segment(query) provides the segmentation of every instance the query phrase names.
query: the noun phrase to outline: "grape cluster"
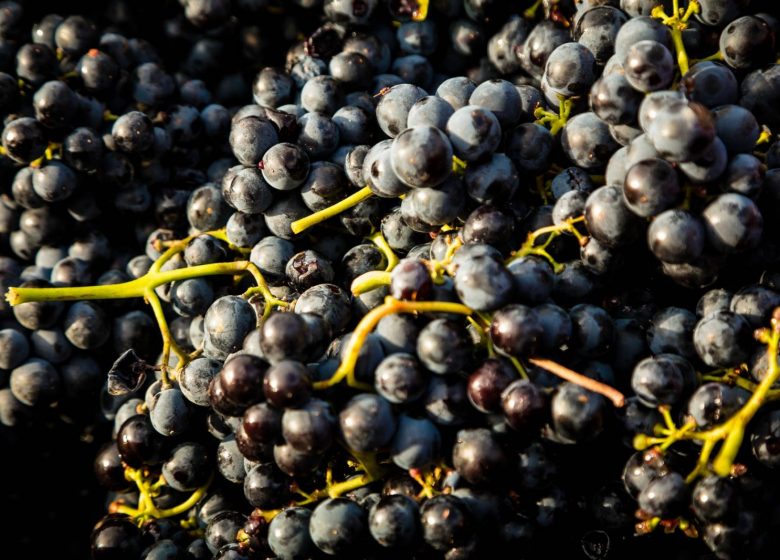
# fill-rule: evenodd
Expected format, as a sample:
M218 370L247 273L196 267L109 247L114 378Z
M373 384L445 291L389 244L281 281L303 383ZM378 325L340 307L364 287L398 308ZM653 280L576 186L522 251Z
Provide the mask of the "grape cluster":
M780 438L780 250L780 180L778 20L771 0L540 0L518 4L501 0L124 0L67 7L19 0L0 2L0 292L0 438L17 464L0 488L12 511L45 512L63 534L47 549L39 531L21 524L5 539L38 553L86 556L86 534L68 532L65 486L99 503L100 513L85 515L94 560L374 558L627 558L673 553L684 558L767 558L778 541ZM84 482L81 457L94 464Z

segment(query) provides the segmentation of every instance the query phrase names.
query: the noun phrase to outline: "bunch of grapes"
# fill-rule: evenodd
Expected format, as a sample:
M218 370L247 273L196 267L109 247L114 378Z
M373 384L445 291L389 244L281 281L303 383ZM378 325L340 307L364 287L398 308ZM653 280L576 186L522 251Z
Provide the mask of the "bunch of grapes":
M778 544L779 531L780 397L780 140L780 75L777 7L769 0L536 0L185 0L158 3L128 0L69 6L19 0L0 2L0 292L0 442L7 448L0 492L18 518L4 539L21 550L101 560L383 558L620 558L665 555L722 559L767 558ZM41 515L57 539L42 540Z

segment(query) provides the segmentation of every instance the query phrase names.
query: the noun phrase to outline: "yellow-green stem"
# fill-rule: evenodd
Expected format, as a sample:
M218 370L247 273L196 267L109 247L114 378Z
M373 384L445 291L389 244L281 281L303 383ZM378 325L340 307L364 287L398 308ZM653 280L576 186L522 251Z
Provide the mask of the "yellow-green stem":
M162 357L160 368L162 388L166 389L172 386L168 373L168 368L171 350L173 350L181 363L188 359L188 354L180 348L173 338L167 323L161 302L154 289L147 289L144 294L145 298L152 308L163 340Z
M150 271L142 277L124 283L94 286L41 288L13 287L9 289L5 299L12 305L37 301L61 301L111 299L123 299L144 296L147 289L152 289L167 283L206 276L237 274L245 272L253 272L254 266L248 261L233 261L235 262L216 263L176 269L167 271Z
M763 404L771 387L780 376L780 369L777 358L780 335L777 325L773 325L771 336L768 342L767 354L769 358L768 369L765 376L746 403L727 423L730 427L719 452L712 465L714 472L720 476L727 476L730 472L734 461L741 445L747 425Z
M450 302L434 301L401 301L388 296L384 303L373 309L363 317L354 330L345 349L345 357L331 378L313 383L314 390L328 389L346 379L349 386L372 391L372 387L356 381L354 370L362 347L366 338L373 330L381 319L388 315L396 313L421 313L432 312L471 315L474 310L464 305Z
M361 275L354 280L351 285L351 291L354 296L358 296L374 289L389 285L391 281L391 273L386 271L370 271Z
M399 262L399 259L384 237L380 230L367 237L380 251L384 255L386 262L385 271L389 272L392 271Z
M370 188L366 186L344 199L323 210L314 213L304 218L292 222L291 229L293 233L298 234L315 225L333 217L355 206L364 200L374 195Z
M689 62L682 36L682 30L675 26L671 27L671 36L677 57L678 65L682 76L688 73L689 67Z

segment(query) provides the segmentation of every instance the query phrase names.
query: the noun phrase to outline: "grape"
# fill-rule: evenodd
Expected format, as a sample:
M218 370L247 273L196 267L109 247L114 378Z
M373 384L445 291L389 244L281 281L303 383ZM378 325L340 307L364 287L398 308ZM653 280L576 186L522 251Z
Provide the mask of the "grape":
M768 23L759 17L753 16L743 16L732 21L725 27L721 33L719 44L719 50L723 55L724 61L733 68L742 70L756 67L768 62L768 55L774 46L774 35Z
M229 435L219 443L216 453L216 463L217 469L221 476L231 483L236 484L242 484L246 476L246 472L243 462L243 455L238 447L235 436Z
M577 18L573 36L580 44L585 46L592 52L597 63L603 63L613 54L616 37L622 27L628 19L625 13L619 9L609 6L600 6L584 11L581 16Z
M500 141L501 127L497 118L492 112L475 105L467 105L456 110L448 120L446 130L447 135L451 143L454 154L467 162L475 162L496 150Z
M225 226L230 215L229 207L222 195L221 191L216 186L210 185L205 185L192 192L187 202L187 221L196 229L202 231L207 231L215 229Z
M130 153L137 153L145 151L151 147L154 141L154 134L152 124L148 117L142 113L137 111L132 111L122 116L114 122L111 133L113 140L117 147L122 151Z
M270 367L265 373L263 380L263 390L265 397L270 404L280 408L294 408L306 402L310 395L311 383L308 371L304 365L299 362L284 360Z
M700 480L695 486L692 493L692 506L698 518L708 522L715 522L730 517L735 508L738 496L733 484L729 479L721 478L714 476L709 476Z
M777 451L773 443L776 439L778 432L778 415L776 411L768 411L758 418L756 424L751 431L750 441L754 457L763 465L770 468L776 468L780 462Z
M554 395L551 401L551 413L553 426L557 435L565 441L572 442L579 442L592 439L599 435L603 429L605 421L604 415L606 402L602 396L589 392L581 387L570 383L563 383Z
M406 415L399 415L398 425L390 447L393 462L402 469L423 468L435 462L439 457L441 442L441 435L437 428L430 420L413 418Z
M746 109L737 105L724 105L716 108L712 111L718 136L724 143L730 154L750 152L758 139L760 132L760 128L754 115Z
M243 483L243 490L249 504L255 507L270 509L284 505L289 500L288 483L285 476L272 464L258 464L248 471Z
M461 323L452 320L439 318L430 322L421 330L417 340L416 352L423 365L432 372L439 374L455 373L463 368L471 358L471 350L467 333Z
M93 557L99 559L118 557L133 558L141 554L142 548L142 539L140 531L134 523L124 516L117 515L104 518L93 529L90 540L90 546Z
M410 84L402 84L392 87L387 93L382 96L376 108L376 116L379 126L386 135L394 137L407 128L407 121L410 110L415 103L427 95L425 91L418 87Z
M467 217L462 230L463 241L468 244L486 244L500 247L505 244L501 241L510 237L514 228L511 217L494 206L483 205L478 207Z
M570 339L572 332L572 322L568 313L560 307L554 304L544 304L536 306L533 310L541 328L541 334L538 340L540 348L546 352L555 353L559 351Z
M270 186L276 189L285 191L294 189L303 183L309 173L309 159L305 152L297 145L288 143L279 143L268 149L261 160L262 176Z
M513 305L502 308L495 314L490 329L490 338L498 351L508 356L527 356L533 353L537 344L537 340L541 337L542 329L532 308L521 305Z
M650 40L655 41L663 45L668 49L672 49L672 43L671 34L668 27L662 25L659 20L651 17L649 13L645 14L636 14L622 25L616 34L614 46L615 54L622 63L631 46L643 40ZM626 11L631 12L626 6L620 6ZM625 1L620 4L627 4Z
M405 130L394 138L390 152L390 159L393 171L400 181L411 187L418 188L428 188L435 187L444 181L449 176L452 166L452 146L444 133L435 127L429 126L416 126Z
M214 301L205 314L204 323L204 330L211 343L218 349L224 352L232 352L240 348L244 338L255 326L256 318L254 311L244 299L234 296L224 296Z
M661 155L673 161L684 161L693 159L701 155L714 139L716 132L712 115L702 106L695 103L688 103L677 101L661 107L651 122L644 127L649 138Z
M667 307L654 315L647 330L648 347L653 354L672 353L690 359L696 357L692 337L693 330L697 322L696 316L691 312L685 309L676 307Z
M28 340L19 330L8 328L0 331L0 368L8 370L12 369L23 362L29 354L30 346Z
M631 381L632 388L642 403L648 406L657 406L661 404L673 405L677 403L681 398L685 389L684 373L676 362L667 354L661 354L644 359L637 364L632 372Z
M447 122L454 111L453 107L444 97L436 95L421 97L409 110L407 120L407 127L425 126L429 126L437 128L445 131Z
M335 430L335 420L328 404L320 399L311 399L299 409L286 409L282 417L282 431L285 441L297 451L307 453L317 453L325 451L332 443Z
M641 492L645 490L651 482L663 474L666 470L666 466L661 458L660 460L645 452L635 452L628 460L624 467L622 478L626 490L633 498L637 498Z
M505 361L491 358L485 361L475 370L470 375L468 381L468 396L472 405L479 410L486 413L500 411L501 407L502 392L512 383L516 377L515 372L510 364Z
M668 46L653 40L641 40L631 45L626 52L623 64L626 71L626 78L629 84L637 90L645 93L664 89L670 85L674 75L674 62Z
M639 227L636 217L629 210L623 199L620 188L615 186L605 186L597 189L590 194L586 201L585 210L585 218L589 233L601 243L607 247L614 247L630 243L636 237Z
M700 156L692 161L680 163L679 166L684 175L692 181L700 183L711 181L717 179L722 175L728 164L726 148L724 144L717 136L708 149Z
M181 434L186 431L189 426L190 418L190 408L187 401L181 391L174 388L163 390L156 394L149 405L150 417L153 427L161 434L169 437Z
M738 389L726 386L715 382L702 384L691 396L688 403L688 411L699 426L706 427L718 424L731 417L744 403L746 399L744 393Z
M30 358L12 370L9 379L11 392L16 399L27 406L45 406L54 402L60 394L61 388L61 379L59 373L48 361L38 358Z
M554 49L548 56L544 72L544 79L554 93L566 96L578 95L586 93L596 79L596 60L593 53L585 46L579 43L572 42L561 45ZM548 95L548 101L552 102Z
M367 182L373 193L384 198L393 198L406 193L409 188L406 184L402 182L392 167L392 147L395 143L388 140L376 144L365 156L362 173L363 179Z
M520 96L513 84L504 80L490 80L478 85L469 98L469 105L482 107L491 111L498 120L501 127L508 127L516 124L520 117Z
M455 277L455 287L460 298L467 306L482 311L493 310L500 307L509 301L514 290L514 283L512 275L503 264L496 259L489 256L475 255L460 260Z
M389 355L380 362L375 371L375 386L378 393L388 401L394 404L413 402L422 396L427 386L427 375L416 357L410 354L398 352Z
M707 235L707 239L718 251L731 253L742 251L755 247L758 243L763 232L763 217L753 201L742 195L734 193L727 193L720 196L707 206L702 214Z
M179 445L172 450L170 456L162 465L162 474L168 485L180 491L194 490L207 482L211 472L211 462L208 450L203 445L192 442L188 442Z
M570 309L569 314L572 326L572 334L571 341L577 352L586 357L597 357L606 353L612 344L614 337L614 326L611 318L602 308L587 304L580 304Z
M160 434L154 429L148 415L134 415L124 422L117 433L117 448L122 461L130 466L137 467L144 465L154 465L163 461L164 440Z
M641 509L650 515L664 517L673 517L683 510L687 506L689 498L688 491L684 478L679 473L671 472L651 481L643 491L639 494L638 501Z
M369 511L369 529L374 540L382 546L389 548L403 548L414 544L420 536L420 524L417 504L411 499L402 495L392 495L381 498Z
M765 177L765 171L760 161L752 155L748 154L738 154L729 161L725 171L725 183L728 189L748 197L754 199L759 195L762 189Z
M591 106L594 113L602 120L610 125L630 124L635 121L642 98L641 93L632 89L626 77L622 74L612 74L604 76L595 82L590 90Z
M309 521L309 526L312 542L321 550L327 554L334 555L344 554L353 547L361 545L367 537L367 525L366 512L354 502L343 498L327 499L319 504L313 511Z
M532 28L519 51L520 63L524 70L537 79L541 79L550 55L561 45L570 41L570 33L556 25L552 20L543 19L540 23Z
M379 396L366 394L355 397L348 402L340 414L339 420L342 437L349 448L358 451L371 451L379 449L389 443L395 431L395 419L390 403Z
M727 66L713 62L703 61L694 64L683 78L682 82L691 95L691 99L709 108L731 104L738 100L738 83L733 73Z
M420 510L423 537L426 543L437 550L444 551L465 544L469 539L473 531L473 524L472 517L462 500L454 496L448 495L440 495L426 501Z
M242 528L244 520L244 516L235 511L225 510L217 513L210 519L206 527L204 537L210 551L213 555L224 546L232 542L237 531Z
M291 560L308 556L314 552L314 546L309 533L309 526L311 513L308 509L297 507L286 509L273 518L268 529L268 545L277 557L284 560Z
M547 415L548 407L548 400L544 392L535 384L526 380L518 380L511 383L504 391L501 396L501 406L507 423L515 430L519 432L532 432L540 427Z
M457 441L453 448L453 464L458 473L471 484L477 485L494 484L500 483L508 468L507 459L502 448L488 429L481 428L470 430L460 430L457 435Z

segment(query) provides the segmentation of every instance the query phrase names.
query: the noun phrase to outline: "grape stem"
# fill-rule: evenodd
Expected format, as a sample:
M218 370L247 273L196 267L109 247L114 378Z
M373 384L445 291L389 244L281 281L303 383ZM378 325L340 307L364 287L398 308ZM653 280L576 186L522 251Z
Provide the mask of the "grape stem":
M447 249L444 256L441 260L431 260L426 262L432 279L435 283L441 285L444 281L444 274L448 272L448 268L452 262L456 252L462 247L463 243L461 238L458 236L453 240L448 237Z
M390 285L391 277L391 272L374 270L373 271L369 271L357 277L351 284L350 288L353 295L357 296L381 287Z
M538 358L530 358L528 361L532 364L542 368L565 380L578 385L586 389L599 394L609 399L613 403L615 407L622 408L625 404L625 398L623 394L614 388L610 386L576 372L558 363L548 359Z
M151 306L162 337L163 344L160 368L163 387L170 387L171 381L168 373L169 359L172 351L179 359L178 368L181 369L197 355L197 351L192 355L181 348L175 341L169 329L162 304L154 289L168 283L209 276L251 274L256 285L244 292L243 297L248 299L258 294L264 298L264 318L270 313L273 307L288 307L289 304L273 296L260 270L249 261L244 260L206 264L169 270L163 270L164 265L186 248L188 244L195 236L191 236L184 239L165 243L167 248L153 263L147 273L137 279L117 284L86 286L41 288L11 287L5 297L12 306L30 302L114 299L143 297ZM205 234L227 242L225 230L216 230ZM239 248L228 244L231 249L238 252ZM156 243L157 249L162 248L163 243Z
M426 20L428 14L429 8L429 4L430 0L417 0L417 7L412 13L411 17L412 21L419 22Z
M349 339L344 352L344 358L334 374L328 379L315 382L312 387L316 390L322 390L332 387L346 379L349 386L363 390L373 390L373 387L358 381L355 376L355 367L362 347L367 337L374 329L380 320L385 316L397 313L424 313L429 312L462 314L467 316L473 313L472 309L462 304L439 301L402 301L388 296L383 303L367 313L358 324Z
M691 482L711 469L716 475L723 477L731 473L735 459L743 442L747 425L755 416L765 402L780 398L780 390L770 389L780 377L780 367L778 363L778 348L780 344L780 307L774 313L771 322L771 329L760 329L756 335L759 340L767 345L768 369L760 383L754 384L746 380L738 381L728 373L723 377L715 377L714 380L733 383L753 392L747 402L733 415L727 420L708 430L696 431L690 422L677 429L667 411L661 410L665 422L665 426L656 426L655 432L660 437L655 437L639 434L635 437L634 444L637 449L642 449L652 446L659 446L662 450L679 440L694 440L703 442L695 469L687 476L687 481ZM710 464L710 459L718 443L722 444L717 454ZM709 380L707 376L702 376L702 380Z
M373 195L370 187L366 186L344 199L326 208L291 223L291 229L294 234L298 234L304 231L353 207Z
M557 113L544 109L541 105L537 106L534 111L535 123L542 126L549 124L551 135L556 136L566 124L571 113L575 97L567 98L562 95L558 94L559 106Z
M387 264L384 271L388 272L392 271L399 262L399 259L381 232L382 231L377 231L367 238L378 248L385 258Z
M527 19L534 19L539 8L542 6L543 0L535 0L532 5L527 8L523 11L523 17Z
M681 75L685 75L689 69L689 60L685 48L682 33L688 26L688 22L691 16L700 12L700 6L698 0L689 0L686 10L679 8L679 0L673 0L672 15L670 16L666 14L662 5L660 4L651 10L651 16L657 19L660 19L662 23L670 28L671 36L677 57L677 60Z
M581 246L587 243L588 238L577 230L576 224L584 221L584 216L577 217L568 219L558 225L554 225L541 228L529 233L525 241L518 250L513 253L506 263L509 264L515 260L530 255L536 255L548 260L553 267L556 274L561 272L565 266L557 262L549 253L547 249L554 239L564 233L569 233L575 236ZM543 243L537 246L537 242L542 235L548 235Z
M326 476L325 487L310 492L306 492L299 488L296 483L292 483L291 490L299 495L304 499L292 502L291 507L302 507L329 498L336 498L381 479L385 473L384 469L377 463L374 452L361 453L349 450L362 473L358 474L340 482L333 482L333 475L331 465L326 470ZM284 508L269 510L263 510L258 508L253 511L252 516L262 518L269 523L277 515L282 512Z
M164 479L161 475L157 482L152 483L144 470L125 467L125 478L135 484L139 494L138 505L136 509L118 502L112 503L109 507L110 512L121 513L130 516L139 525L151 519L159 519L173 517L184 514L192 508L202 499L213 480L213 474L204 485L196 489L185 501L171 508L159 509L154 502L154 498L159 495L161 487L166 485Z
M421 490L418 495L418 499L425 498L432 498L442 492L437 487L442 481L446 473L444 469L438 465L431 468L423 468L425 469L413 468L408 471L410 477L414 480L421 486Z

